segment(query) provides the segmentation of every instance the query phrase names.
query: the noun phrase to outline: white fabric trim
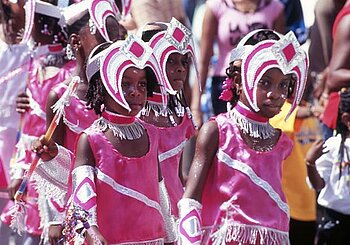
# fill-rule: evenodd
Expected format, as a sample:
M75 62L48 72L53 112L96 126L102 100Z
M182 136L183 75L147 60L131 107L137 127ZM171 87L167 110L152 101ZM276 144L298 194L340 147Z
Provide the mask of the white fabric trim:
M221 228L224 228L223 231L220 229L216 232L210 235L210 237L213 241L213 245L219 245L229 243L233 241L245 244L257 244L259 238L259 244L264 244L268 245L272 244L285 245L290 245L289 238L289 233L274 229L260 226L252 225L240 224L236 222L234 223L225 225Z
M245 164L237 160L233 159L228 155L220 149L218 150L217 156L218 160L223 162L224 163L228 166L241 172L248 176L254 184L255 184L264 190L278 206L281 210L289 216L289 208L287 204L288 203L283 202L280 196L279 195L272 187L268 182L262 179L256 174L252 168Z
M149 241L135 242L120 243L116 244L109 244L112 245L163 245L164 243L164 239L162 238L153 240Z
M180 144L173 148L168 151L165 152L158 155L159 162L161 162L172 157L176 155L180 152L182 151L186 144L187 140L185 140L180 143Z
M152 208L156 209L162 216L163 217L162 211L160 206L158 202L155 201L150 199L146 196L145 195L134 190L126 187L118 183L113 179L109 176L105 174L100 170L96 167L96 172L97 178L111 187L116 191L124 195L128 196L137 200Z

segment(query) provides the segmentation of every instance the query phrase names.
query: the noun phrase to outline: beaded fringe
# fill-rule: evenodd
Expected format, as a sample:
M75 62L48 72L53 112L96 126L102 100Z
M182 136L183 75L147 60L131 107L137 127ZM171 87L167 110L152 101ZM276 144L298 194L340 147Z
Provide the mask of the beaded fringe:
M163 108L165 107L161 104L149 102L148 101L143 109L142 108L141 114L145 116L149 116L151 110L152 111L155 113L155 116L159 116L160 115L164 117L166 117L170 114L172 114L172 111L168 108Z
M143 125L140 122L136 121L131 124L123 125L114 124L110 122L106 119L102 117L98 119L93 123L94 127L102 131L104 131L108 128L112 130L114 135L115 136L121 139L133 140L138 139L143 135L144 129Z
M233 121L244 133L248 134L252 137L254 138L258 138L267 139L273 136L275 132L275 130L269 123L269 122L265 123L262 123L251 120L244 116L240 114L237 110L233 108L229 113L230 117Z

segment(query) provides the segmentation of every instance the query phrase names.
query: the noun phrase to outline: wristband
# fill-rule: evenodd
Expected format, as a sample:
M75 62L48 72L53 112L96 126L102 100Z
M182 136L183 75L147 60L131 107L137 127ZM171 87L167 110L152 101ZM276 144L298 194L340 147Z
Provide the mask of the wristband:
M88 221L90 226L97 225L97 216L96 211L97 207L96 196L96 188L94 180L95 176L95 170L93 166L87 165L83 165L76 168L72 171L72 180L73 190L72 201L74 205L78 206L89 213Z
M191 245L189 244L199 245L201 244L202 236L201 217L201 213L202 205L197 201L193 199L187 198L183 198L178 202L179 214L180 218L179 225L179 244L184 245Z

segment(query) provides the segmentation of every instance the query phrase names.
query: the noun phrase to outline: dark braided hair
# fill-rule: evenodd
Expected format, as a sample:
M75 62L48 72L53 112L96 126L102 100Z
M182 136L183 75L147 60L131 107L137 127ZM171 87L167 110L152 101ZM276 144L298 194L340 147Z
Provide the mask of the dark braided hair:
M339 178L340 180L342 173L342 163L344 160L344 153L346 152L348 156L348 148L347 150L344 143L349 133L349 128L342 121L342 114L348 112L346 113L350 113L350 88L343 88L340 93L340 100L337 119L336 132L341 135L341 144L340 144L338 156L339 156L339 170L340 168ZM350 169L348 165L348 167L348 172ZM350 161L349 157L347 160Z
M105 97L107 93L105 88L102 83L100 76L100 72L96 72L98 73L94 74L89 82L89 84L86 96L87 100L87 107L94 110L97 115L101 115L103 110L103 106L105 101ZM147 67L144 69L146 73L147 87L147 96L150 97L152 96L155 89L158 84L157 78L151 68ZM97 54L111 45L111 43L107 42L98 47L91 57L93 57Z
M262 29L264 30L259 31L249 38L244 44L245 45L255 45L260 42L262 41L269 40L279 40L280 38L276 33L271 30L267 29ZM226 74L228 78L232 79L232 81L235 76L240 76L241 70L241 69L240 65L234 64L236 62L231 62L229 66L226 70ZM237 87L241 87L241 83L237 84L234 84L239 86L233 86L232 91L233 96L230 102L233 108L234 107L238 101L240 97L241 91L240 89L237 89ZM289 98L292 94L294 89L294 86L296 78L295 76L292 76L291 82L288 89L288 96ZM239 80L240 82L240 79L236 79L235 81Z

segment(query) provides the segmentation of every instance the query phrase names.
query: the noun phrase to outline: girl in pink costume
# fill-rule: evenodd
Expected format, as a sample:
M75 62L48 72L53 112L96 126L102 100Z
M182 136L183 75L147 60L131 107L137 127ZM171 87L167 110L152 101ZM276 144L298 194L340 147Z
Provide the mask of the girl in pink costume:
M171 218L169 203L165 187L162 180L157 157L158 139L158 132L156 128L149 124L144 123L136 117L145 104L147 97L151 95L155 85L154 81L160 80L160 73L152 53L152 49L135 36L131 35L126 41L114 43L107 49L89 58L87 69L89 76L88 103L100 117L87 129L80 136L77 142L75 168L72 173L73 181L72 208L68 212L68 217L72 216L74 220L67 220L68 225L74 226L80 223L75 214L81 209L89 212L88 227L98 236L89 236L95 243L110 244L161 244L173 240L175 228ZM74 229L66 228L65 233L69 235Z
M163 108L162 99L159 88L156 89L158 93L154 93L152 97L149 97L145 107L141 113L141 119L156 126L159 130L160 137L159 148L159 159L165 184L169 194L172 212L175 217L178 218L177 204L184 192L183 183L187 176L183 176L181 161L182 153L186 143L195 133L195 127L189 107L185 99L183 87L188 75L189 65L192 59L195 65L195 59L193 47L193 43L190 30L184 26L174 18L166 26L167 30L159 32L152 37L148 44L154 49L155 56L162 72L168 101L166 108Z
M99 44L104 41L117 40L124 38L123 29L117 22L121 17L121 13L114 1L101 1L93 0L88 3L82 2L72 5L65 9L65 13L75 12L65 21L69 22L68 31L71 35L67 47L67 56L72 59L76 60L77 64L73 77L53 88L49 95L47 106L47 129L54 116L53 109L58 100L63 97L69 83L74 79L79 80L76 95L71 97L68 105L64 107L64 115L62 121L58 125L56 129L51 142L46 142L44 136L40 137L40 142L36 142L34 147L36 151L44 161L39 164L33 177L36 183L39 194L39 204L41 219L41 224L44 229L43 237L45 243L49 240L51 244L56 244L61 235L62 226L66 213L67 193L68 177L73 167L70 159L74 150L76 138L83 130L87 128L97 119L96 115L92 110L87 108L85 101L88 85L85 69L86 60L91 51ZM42 148L45 144L51 149L49 153L41 154ZM119 2L125 7L124 1ZM96 5L99 5L97 12Z
M278 129L273 128L269 123L269 119L279 113L284 102L295 88L293 105L288 115L292 112L300 101L304 90L306 74L308 65L306 53L302 50L293 33L283 36L270 30L258 30L247 35L232 52L223 92L221 98L229 102L228 112L213 118L201 128L197 141L195 157L193 161L184 196L178 204L180 216L179 230L181 243L186 244L289 244L288 232L289 222L289 210L284 197L281 186L281 162L290 154L292 147L292 141Z
M38 3L31 1L26 1L26 28L22 39L33 45L33 56L28 77L26 92L27 96L19 96L17 100L17 108L18 112L23 113L23 125L21 138L17 145L17 150L16 161L12 167L13 174L11 182L9 186L9 194L12 199L21 181L24 172L28 167L34 157L30 149L31 143L44 133L46 128L45 121L46 117L45 112L45 107L48 94L52 87L66 79L70 74L75 65L75 62L66 62L64 58L65 54L62 45L66 40L64 33L58 23L58 19L52 17L50 12L43 11L42 6L53 6L48 3ZM26 239L25 244L38 244L40 239L40 235L42 231L40 227L40 217L38 213L37 195L32 182L27 187L26 204L26 215L24 224L17 224L18 231L26 231ZM2 220L7 221L11 221L10 214L5 211L2 216ZM39 53L41 53L40 58L33 58Z

